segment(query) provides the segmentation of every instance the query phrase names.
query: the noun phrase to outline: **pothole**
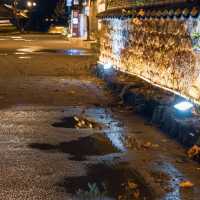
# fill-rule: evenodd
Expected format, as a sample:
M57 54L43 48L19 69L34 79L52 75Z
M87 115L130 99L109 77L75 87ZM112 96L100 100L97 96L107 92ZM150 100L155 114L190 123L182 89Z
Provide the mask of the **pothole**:
M85 176L73 177L66 177L62 183L59 183L59 186L64 188L67 193L71 193L76 200L83 199L91 200L102 199L111 200L109 199L126 200L134 199L141 200L148 200L152 199L152 195L143 180L138 173L129 168L126 163L110 165L103 164L99 164L88 166L87 172Z
M95 122L83 117L73 116L69 116L71 117L66 117L60 120L62 121L54 123L52 125L53 127L68 128L85 129L101 129L101 125Z

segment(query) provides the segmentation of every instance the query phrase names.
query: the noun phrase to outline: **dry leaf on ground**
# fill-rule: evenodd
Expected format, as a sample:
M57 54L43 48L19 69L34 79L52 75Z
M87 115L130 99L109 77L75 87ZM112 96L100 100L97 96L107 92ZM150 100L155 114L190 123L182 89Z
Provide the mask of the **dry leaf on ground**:
M185 188L190 188L194 186L194 184L192 182L188 181L182 181L179 185L180 187Z

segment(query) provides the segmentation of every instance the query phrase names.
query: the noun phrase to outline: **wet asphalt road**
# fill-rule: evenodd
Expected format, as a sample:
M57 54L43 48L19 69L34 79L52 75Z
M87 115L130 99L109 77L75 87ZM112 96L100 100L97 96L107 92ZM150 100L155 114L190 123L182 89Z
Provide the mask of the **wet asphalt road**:
M146 121L138 116L129 108L123 107L119 102L118 98L112 95L106 88L103 82L90 73L90 69L96 62L96 55L89 49L79 51L79 48L89 47L88 43L73 41L67 41L58 36L40 35L2 36L0 38L0 109L0 200L23 200L28 199L41 200L95 199L90 186L95 187L96 197L104 196L101 199L151 199L174 200L199 200L200 194L200 165L187 158L185 150L174 141L168 138L156 128ZM97 128L70 128L62 127L70 116L75 116L90 120L98 124ZM188 180L194 183L194 187L185 189L179 187L179 183L184 180ZM62 125L55 127L55 123Z

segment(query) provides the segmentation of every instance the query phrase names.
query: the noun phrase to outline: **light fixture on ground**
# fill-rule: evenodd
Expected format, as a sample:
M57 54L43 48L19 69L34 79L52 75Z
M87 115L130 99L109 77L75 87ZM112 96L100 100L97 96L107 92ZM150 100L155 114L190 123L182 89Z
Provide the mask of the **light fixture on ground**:
M174 105L175 111L177 117L182 117L180 118L188 117L192 116L192 110L194 106L191 102L187 101L182 101Z
M174 105L174 108L180 111L185 112L186 112L192 109L194 106L193 104L187 101L183 101L181 102L180 102Z
M103 67L106 71L107 70L112 68L112 65L108 63L107 63L103 65Z

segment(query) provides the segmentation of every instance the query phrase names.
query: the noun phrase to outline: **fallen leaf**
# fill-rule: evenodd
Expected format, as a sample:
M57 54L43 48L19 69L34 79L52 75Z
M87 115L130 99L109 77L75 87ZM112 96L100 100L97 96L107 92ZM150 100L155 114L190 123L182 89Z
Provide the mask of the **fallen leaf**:
M200 147L196 145L193 146L193 147L189 149L187 153L189 158L192 158L197 155L200 154Z
M123 198L120 194L118 197L118 200L122 200Z
M157 148L161 146L158 144L152 144L152 147L155 148Z
M75 94L75 91L70 91L70 94Z
M139 199L140 193L141 192L137 191L133 193L133 197L136 199Z
M135 189L139 186L133 182L129 181L128 182L128 187L131 189Z
M151 142L147 142L143 144L142 143L142 147L146 148L150 148L152 146Z
M179 185L180 187L185 188L190 188L194 186L194 184L192 182L188 181L182 181Z
M77 121L79 121L79 118L75 116L74 119Z

